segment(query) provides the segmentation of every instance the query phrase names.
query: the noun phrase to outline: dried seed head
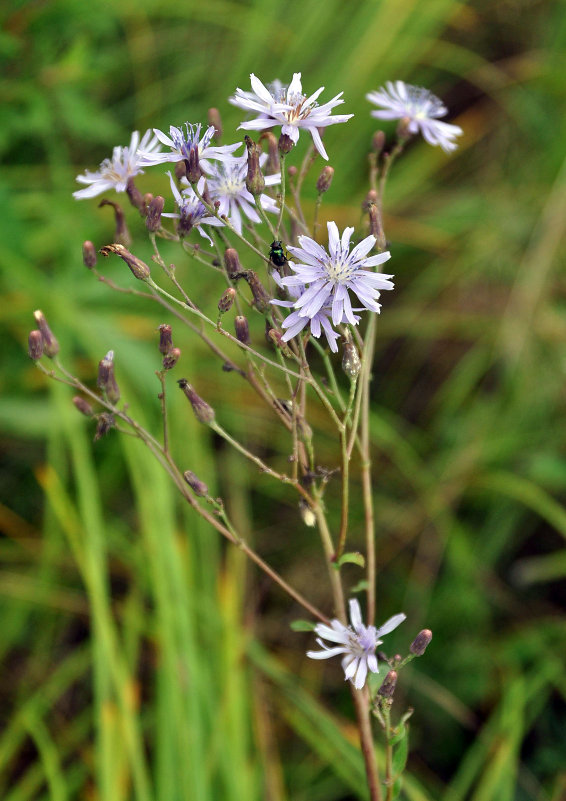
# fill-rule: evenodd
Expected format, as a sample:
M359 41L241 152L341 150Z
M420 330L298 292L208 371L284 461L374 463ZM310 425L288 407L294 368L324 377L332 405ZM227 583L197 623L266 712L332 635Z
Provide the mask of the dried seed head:
M371 145L372 149L375 153L379 155L383 149L386 140L385 133L379 130L373 134Z
M200 497L206 497L210 494L207 485L203 481L202 482L194 472L188 470L183 473L184 478L187 483L191 488L196 495Z
M158 328L160 335L159 349L160 353L165 355L170 351L173 346L172 339L172 329L171 325L167 324L161 324Z
M240 342L244 344L249 345L250 341L249 326L248 321L246 317L241 315L235 317L234 321L236 337Z
M42 336L43 344L43 353L50 358L54 358L60 350L59 344L48 325L45 316L41 310L36 310L34 313L34 317Z
M95 442L107 434L110 429L115 426L115 421L113 415L109 413L104 412L99 415L97 419L97 425L94 440Z
M117 243L102 247L100 252L103 256L108 257L112 253L116 254L125 261L134 276L139 280L146 281L150 276L150 271L148 266L141 260L136 257L122 245Z
M220 299L218 303L218 311L222 314L230 310L233 305L236 295L236 290L232 287L230 287L225 290Z
M194 413L198 421L205 424L211 423L214 419L215 413L211 406L204 401L195 391L193 387L188 383L186 379L181 379L177 382L190 402Z
M346 342L343 347L342 369L347 376L352 380L356 379L360 372L361 368L361 361L355 345L350 342Z
M319 194L325 193L330 188L334 173L334 168L328 165L323 168L323 169L318 179L316 184L316 188Z
M282 133L279 138L278 143L278 148L281 155L283 156L290 152L294 148L294 143L292 139L286 134Z
M412 643L410 647L410 652L416 656L422 656L425 652L432 639L432 631L426 629L419 632L415 639Z
M391 698L394 693L397 681L398 675L396 671L390 670L387 674L381 686L378 691L378 695L384 698Z
M259 138L260 142L265 139L268 143L268 159L265 166L265 172L268 174L274 174L280 172L280 164L278 144L278 140L271 131L266 131L261 134Z
M110 206L114 209L115 221L115 241L126 247L130 245L132 240L127 226L124 213L121 207L118 203L105 199L99 202L99 207Z
M131 176L127 181L126 192L130 201L131 205L138 209L142 213L144 205L144 197L138 189L135 184L134 180Z
M148 231L153 232L160 230L161 226L161 216L164 207L165 201L162 196L155 196L148 205L148 211L146 219L146 226Z
M30 358L35 361L39 360L43 356L44 348L44 341L40 330L32 330L29 335L28 340L28 353Z
M120 391L115 378L114 371L114 353L111 349L99 363L98 372L97 385L111 404L117 404L120 398Z
M178 361L181 355L181 349L173 347L163 358L163 369L168 370L174 367Z
M246 189L255 197L261 194L265 188L265 180L261 170L260 163L261 148L247 134L244 138L247 150L247 166Z
M80 396L74 396L72 401L76 409L82 414L88 417L93 417L93 409L90 403Z
M223 131L220 112L217 108L212 107L208 109L207 118L209 126L214 126L215 130L213 137L217 143L220 141Z
M96 265L97 261L97 257L95 248L93 243L87 240L83 243L82 248L83 263L88 269L92 269Z
M232 277L236 274L242 271L242 269L237 251L233 248L226 248L224 255L224 263L229 277Z

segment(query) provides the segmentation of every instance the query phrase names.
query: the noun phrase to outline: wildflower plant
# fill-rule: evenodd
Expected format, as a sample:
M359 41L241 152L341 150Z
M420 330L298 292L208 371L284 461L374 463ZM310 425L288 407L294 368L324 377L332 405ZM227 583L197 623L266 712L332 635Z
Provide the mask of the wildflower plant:
M300 193L318 154L328 160L319 131L330 124L350 122L351 114L332 116L332 109L343 102L341 93L325 104L317 105L322 88L304 95L299 72L287 87L277 82L267 86L251 74L252 93L238 89L229 102L258 116L241 122L240 129L263 132L258 139L219 144L219 127L190 124L133 136L128 148L115 148L112 160L104 161L99 171L76 178L89 187L74 194L79 199L122 190L139 213L135 236L148 236L153 253L151 268L126 244L125 212L113 199L104 201L114 207L121 237L113 242L83 243L83 263L92 273L111 288L120 288L99 272L98 254L121 258L143 289L129 290L160 305L167 315L155 347L162 429L158 434L145 429L132 415L119 387L120 353L116 347L103 357L90 385L80 380L59 360L59 345L41 311L34 312L37 326L29 335L29 355L46 375L72 387L74 407L93 421L97 441L114 429L135 435L159 462L189 506L230 543L240 550L288 596L290 608L302 607L310 621L297 621L296 630L309 630L307 657L316 661L338 656L352 695L371 801L391 800L398 795L407 746L409 713L401 713L394 725L391 712L399 672L410 660L423 655L433 635L426 628L415 636L406 656L376 650L393 630L412 626L401 611L376 627L376 539L372 490L370 423L370 381L383 291L385 308L395 301L393 274L378 272L382 265L398 273L394 243L387 246L383 224L383 202L387 178L408 137L420 131L428 142L453 151L459 128L435 120L447 111L432 94L398 82L367 97L381 106L375 117L400 120L396 140L386 144L385 134L377 132L369 159L369 188L362 205L364 220L360 230L328 220L325 227L319 224L323 197L332 185L333 167L325 166L316 180L317 200L306 214ZM169 394L181 390L196 418L263 473L265 479L283 483L310 532L317 530L328 575L329 608L323 611L261 556L234 524L229 506L211 495L189 453L176 460L169 438ZM223 427L222 408L217 411L199 394L199 375L187 375L181 350L175 346L173 324L187 326L225 370L241 377L270 409L288 437L289 466L283 471L253 452ZM179 259L196 261L218 277L218 297L197 297L177 279L175 267L161 253L163 242L179 246ZM336 458L331 470L319 467L317 437L307 418L312 403L318 403L335 430ZM169 164L170 197L142 195L135 185L136 175L150 167L163 173ZM350 525L350 481L353 470L361 477L364 508L363 531ZM313 137L300 167L289 166L301 128ZM373 728L381 726L385 740L385 779L376 763ZM336 528L331 525L326 505L329 486L336 487L340 513ZM366 575L356 586L347 585L342 569L345 564L356 564ZM248 155L235 155L244 143ZM270 129L280 130L278 143ZM194 228L206 241L199 244Z

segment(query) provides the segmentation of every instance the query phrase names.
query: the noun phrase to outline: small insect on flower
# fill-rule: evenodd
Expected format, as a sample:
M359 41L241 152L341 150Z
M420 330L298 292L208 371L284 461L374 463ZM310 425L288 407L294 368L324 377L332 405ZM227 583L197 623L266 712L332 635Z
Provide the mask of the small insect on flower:
M276 240L271 243L269 257L271 261L275 266L280 267L284 267L288 260L288 257L283 248L282 241Z

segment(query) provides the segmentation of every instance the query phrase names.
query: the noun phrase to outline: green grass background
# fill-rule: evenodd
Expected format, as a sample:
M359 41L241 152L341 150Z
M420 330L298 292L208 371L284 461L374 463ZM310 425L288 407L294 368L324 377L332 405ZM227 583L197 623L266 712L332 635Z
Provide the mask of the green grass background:
M325 141L337 176L323 208L326 218L357 226L366 184L366 154L374 126L364 94L392 78L427 86L441 96L466 134L453 157L415 141L394 170L387 192L386 224L397 282L380 318L372 407L381 620L403 608L410 620L389 639L390 650L405 651L417 630L427 625L436 634L426 656L401 674L397 707L414 706L406 799L426 801L560 801L566 791L565 577L566 497L566 285L562 268L566 219L565 100L566 9L563 2L418 0L265 0L197 2L34 0L4 4L0 37L2 120L0 127L0 229L2 361L0 424L2 471L0 599L0 797L5 801L96 799L102 801L327 801L366 797L349 698L337 664L310 663L303 655L312 638L288 627L302 613L178 502L172 487L134 441L113 435L92 446L92 430L71 406L68 389L47 382L26 358L26 341L34 308L43 308L61 343L64 362L90 383L101 355L114 348L122 393L139 419L158 430L156 325L166 320L154 306L109 291L82 268L80 246L87 237L99 246L113 240L109 209L71 198L75 176L129 141L130 131L204 119L210 104L221 108L228 142L241 117L225 99L254 72L267 81L300 70L307 91L326 85L325 98L343 90L351 123L329 129ZM330 597L314 534L302 527L292 498L211 438L190 416L182 397L171 397L174 449L183 469L193 469L225 498L234 518L261 553L321 607L330 609ZM282 469L289 445L272 427L273 419L234 374L223 374L200 345L177 328L174 339L184 352L178 374L194 379L225 427ZM179 275L202 305L214 309L220 289L197 265L179 262ZM312 406L321 463L334 467L335 447L325 416ZM351 547L362 547L361 491L354 478ZM150 255L138 217L127 209L139 256ZM159 168L141 179L142 190L167 191ZM132 286L128 273L110 260L103 270L123 286ZM361 577L351 566L348 584Z

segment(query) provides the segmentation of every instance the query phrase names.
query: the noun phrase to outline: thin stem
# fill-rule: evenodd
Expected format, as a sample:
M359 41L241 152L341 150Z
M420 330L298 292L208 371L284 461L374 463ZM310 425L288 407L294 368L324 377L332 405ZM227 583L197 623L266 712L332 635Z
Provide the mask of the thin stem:
M367 686L361 690L357 690L352 686L351 690L356 712L360 736L361 746L366 772L370 797L370 801L382 801L382 796L378 769L376 759L371 724L369 705L369 699Z
M168 453L169 449L168 422L166 396L166 371L158 371L156 374L161 384L161 391L159 395L159 398L161 402L161 408L163 423L163 447L164 453Z
M392 760L393 756L393 747L391 743L391 739L392 735L391 728L390 710L389 707L383 710L383 716L385 724L385 773L386 795L386 801L392 801L393 797L394 782L393 781L393 764Z
M320 494L318 494L317 501L313 508L317 521L318 528L327 563L336 616L345 624L347 623L344 596L340 573L334 566L334 557L335 549L326 519Z
M368 625L373 625L375 618L376 594L376 556L371 468L370 433L370 384L375 342L376 326L376 316L372 314L367 328L363 355L361 397L361 465L365 528L367 585L367 609Z
M275 239L277 240L279 236L279 232L281 227L285 205L286 180L285 165L285 160L286 154L280 154L281 178L281 188L279 197L280 207L277 225L275 231Z
M355 379L351 381L348 405L345 412L343 429L340 432L341 458L342 490L341 518L339 538L336 556L337 561L342 556L345 547L348 527L349 501L349 465L350 457L348 451L348 436L347 425L354 399L357 382Z

